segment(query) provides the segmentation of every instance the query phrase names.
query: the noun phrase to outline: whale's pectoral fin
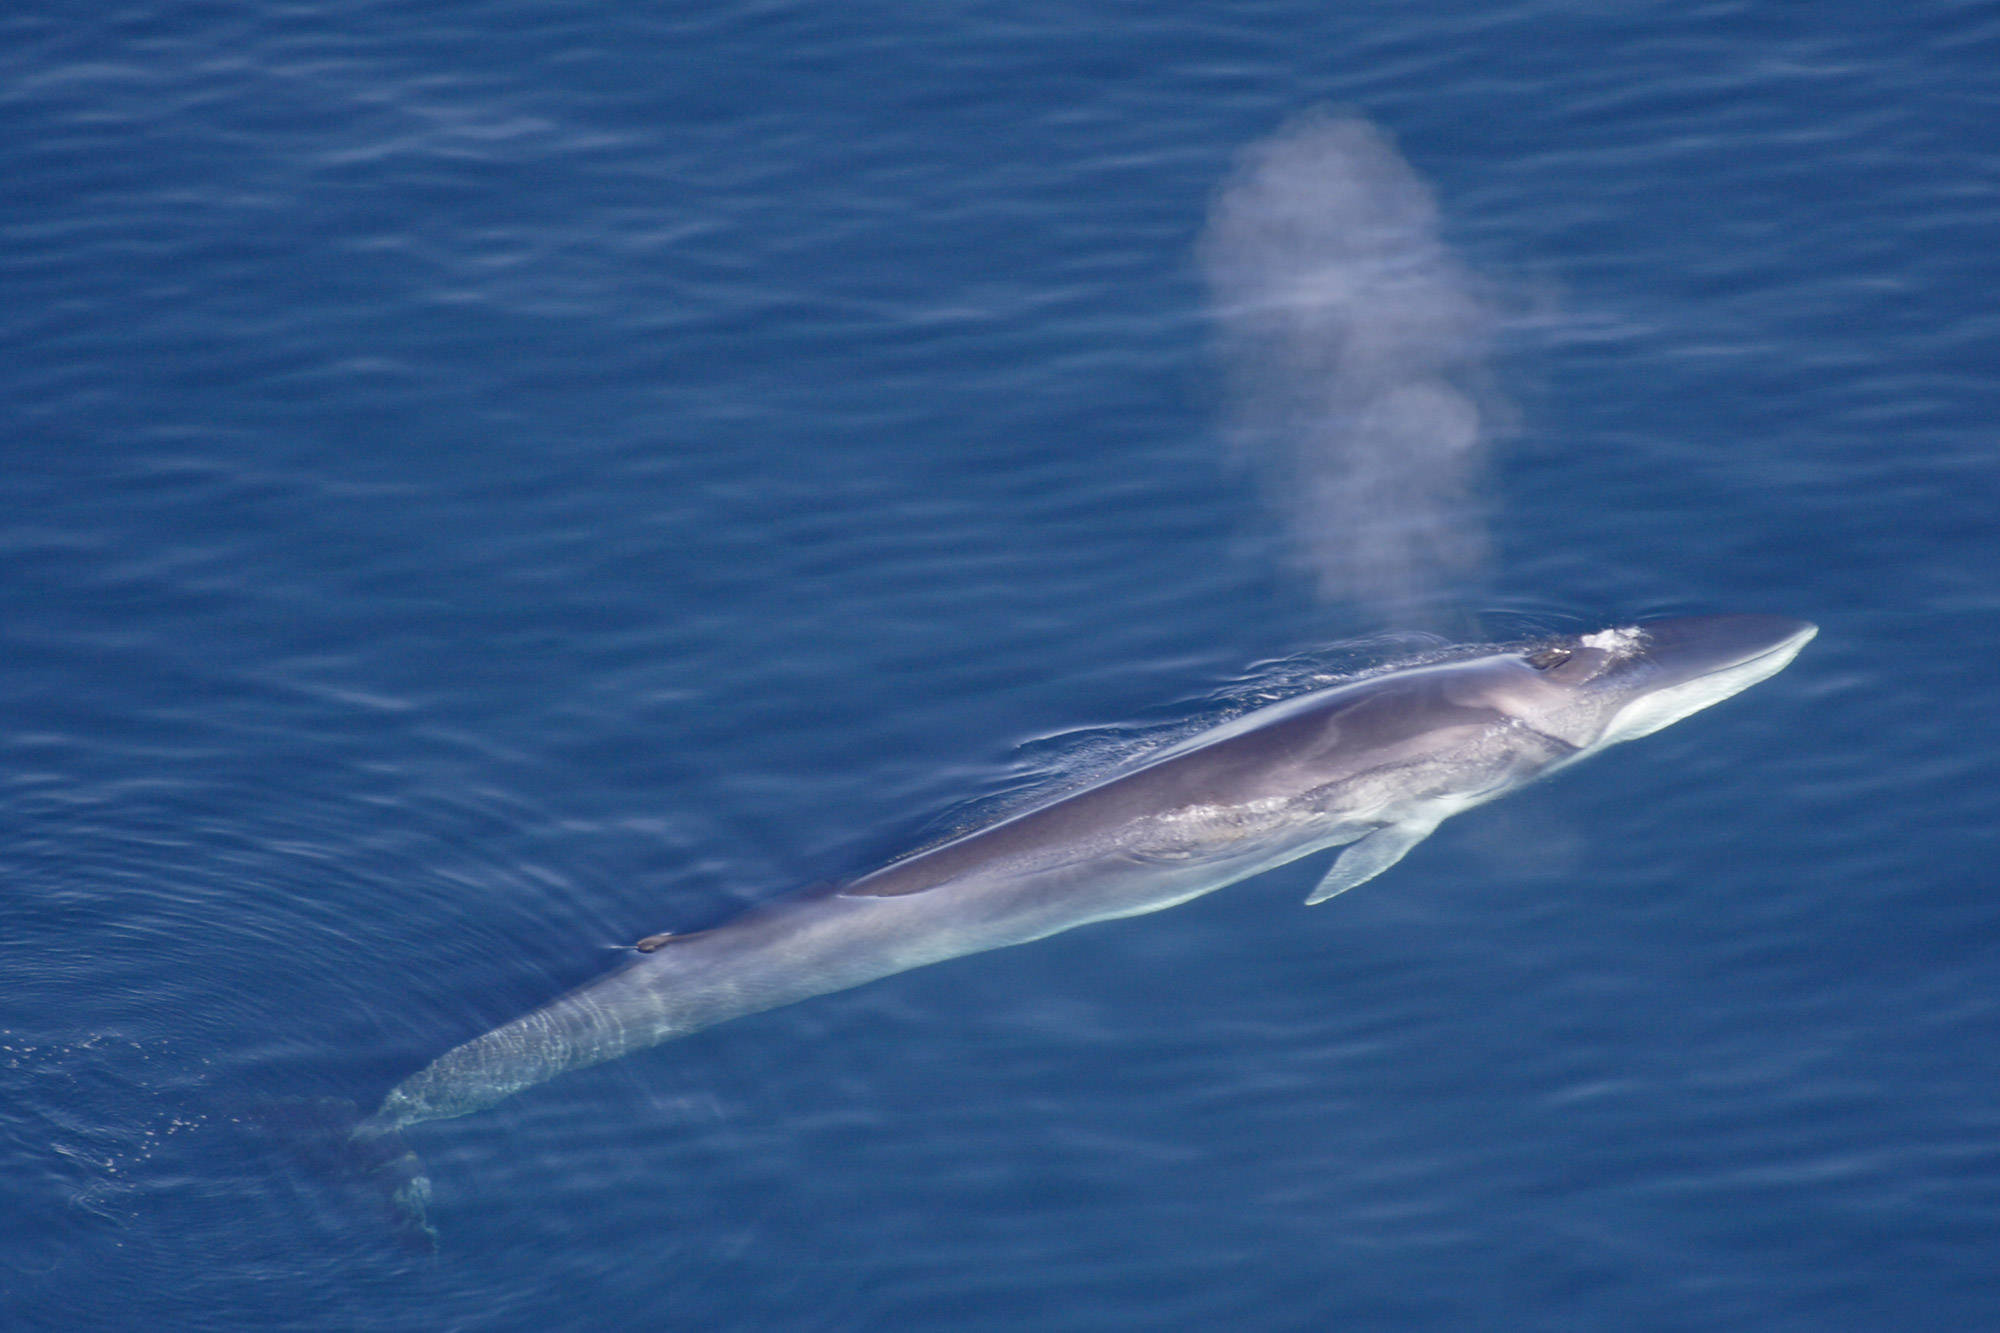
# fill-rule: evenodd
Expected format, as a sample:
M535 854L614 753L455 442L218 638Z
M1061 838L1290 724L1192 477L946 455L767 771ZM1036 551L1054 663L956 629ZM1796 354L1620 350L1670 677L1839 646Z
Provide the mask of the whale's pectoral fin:
M1304 902L1309 905L1320 903L1371 879L1400 861L1412 847L1430 835L1437 826L1434 822L1409 821L1384 826L1351 843L1336 860L1319 884Z

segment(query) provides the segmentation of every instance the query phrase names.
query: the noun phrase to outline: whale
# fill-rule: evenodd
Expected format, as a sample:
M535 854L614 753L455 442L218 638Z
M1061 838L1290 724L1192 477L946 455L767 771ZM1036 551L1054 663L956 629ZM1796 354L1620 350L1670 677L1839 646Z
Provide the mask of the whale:
M395 1086L353 1133L358 1140L393 1137L414 1124L471 1114L556 1077L742 1017L962 956L1041 939L1080 926L1164 910L1322 851L1341 849L1305 901L1320 904L1388 871L1445 820L1612 746L1654 733L1780 672L1817 632L1812 623L1768 615L1682 616L1517 643L1463 646L1430 660L1367 673L1266 706L1146 754L1086 785L836 885L825 885L754 909L711 930L646 936L624 967L454 1048ZM429 1184L412 1163L400 1191L414 1212Z

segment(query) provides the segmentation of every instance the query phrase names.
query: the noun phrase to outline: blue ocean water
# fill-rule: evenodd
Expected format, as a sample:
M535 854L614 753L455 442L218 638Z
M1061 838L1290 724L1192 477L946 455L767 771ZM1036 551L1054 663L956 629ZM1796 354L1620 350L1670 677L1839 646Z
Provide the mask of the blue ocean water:
M0 16L0 404L0 939L0 1319L17 1328L1969 1329L2000 1312L2000 912L1993 865L2000 630L1999 12L1984 4L1035 4L615 6L504 1L451 6L160 4ZM1381 880L1307 913L1308 863L1174 910L932 968L742 1021L412 1132L435 1181L436 1255L400 1249L378 1196L311 1132L466 1038L604 972L639 935L703 924L802 884L856 874L1118 734L1198 714L1264 662L1339 645L1380 627L1314 594L1262 489L1226 448L1198 251L1205 214L1241 150L1315 105L1367 115L1436 193L1445 238L1500 294L1491 379L1515 409L1484 484L1492 555L1454 594L1488 626L1702 611L1775 611L1822 625L1798 664L1740 699L1453 823Z

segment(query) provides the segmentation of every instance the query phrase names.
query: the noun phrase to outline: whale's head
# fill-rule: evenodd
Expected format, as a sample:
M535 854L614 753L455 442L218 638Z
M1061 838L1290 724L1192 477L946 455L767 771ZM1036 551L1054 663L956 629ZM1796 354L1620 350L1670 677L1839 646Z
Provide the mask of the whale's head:
M1762 615L1724 615L1665 619L1541 641L1521 647L1501 689L1504 709L1524 724L1587 752L1647 735L1736 694L1785 668L1818 630L1809 622Z

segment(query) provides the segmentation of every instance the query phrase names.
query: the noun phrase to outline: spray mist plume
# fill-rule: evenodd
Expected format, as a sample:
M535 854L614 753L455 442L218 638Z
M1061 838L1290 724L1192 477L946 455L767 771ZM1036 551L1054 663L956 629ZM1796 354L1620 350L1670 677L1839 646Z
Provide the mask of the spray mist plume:
M1445 611L1453 581L1478 570L1488 545L1476 494L1494 414L1474 397L1494 319L1479 282L1440 240L1434 196L1383 134L1367 122L1314 113L1245 150L1212 206L1200 248L1231 398L1228 430L1235 447L1263 473L1300 559L1323 600L1350 604L1387 626L1419 628Z

